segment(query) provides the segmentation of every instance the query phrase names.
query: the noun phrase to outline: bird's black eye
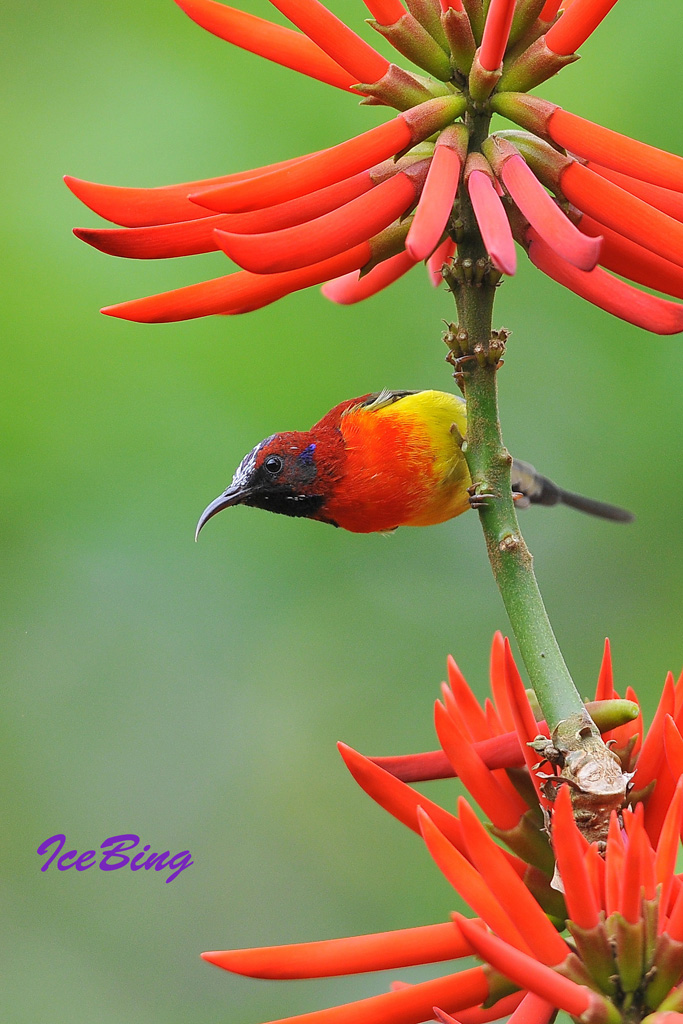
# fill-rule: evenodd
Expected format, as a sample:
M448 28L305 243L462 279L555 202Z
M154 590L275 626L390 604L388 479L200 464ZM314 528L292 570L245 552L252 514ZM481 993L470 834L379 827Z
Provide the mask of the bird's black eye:
M282 471L283 465L283 459L277 455L269 455L264 461L263 465L266 471L272 476L277 476Z

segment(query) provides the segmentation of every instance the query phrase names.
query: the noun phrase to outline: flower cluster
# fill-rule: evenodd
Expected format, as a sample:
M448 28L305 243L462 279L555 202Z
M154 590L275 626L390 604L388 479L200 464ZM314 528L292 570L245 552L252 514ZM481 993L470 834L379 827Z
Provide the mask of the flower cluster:
M374 20L369 23L426 75L404 70L386 59L317 0L272 0L296 28L290 29L211 0L175 0L196 23L229 42L399 113L379 126L325 150L249 171L161 188L120 188L67 178L68 186L89 208L124 229L75 229L78 237L106 253L133 258L167 258L221 249L243 269L210 281L105 308L106 314L141 322L167 322L214 314L237 314L260 308L298 289L324 283L323 293L334 302L352 303L373 294L425 259L435 284L465 236L478 230L483 241L482 274L515 274L517 241L542 272L614 315L661 335L683 331L683 306L626 284L621 277L677 298L683 298L683 159L600 127L527 92L576 59L576 52L617 0L405 0L365 0ZM517 128L488 133L493 113L509 118Z
M632 781L626 808L613 813L605 844L588 843L575 823L569 788L542 771L530 742L548 728L536 720L506 641L498 634L494 639L491 662L492 700L480 705L452 659L435 716L440 750L402 757L369 759L343 744L339 749L354 778L377 803L422 837L437 866L477 916L471 920L457 913L443 923L385 933L276 947L203 953L205 960L230 971L252 977L283 979L335 976L478 956L485 964L414 985L395 981L391 991L349 1004L288 1018L286 1024L413 1024L435 1017L442 1024L479 1024L509 1016L515 1024L548 1024L559 1008L581 1022L614 1022L647 1019L655 1024L683 1010L683 876L675 872L683 816L683 674L676 684L669 675L652 725L643 739L641 716L613 728L615 694L607 644L592 713ZM491 822L486 829L466 799L460 798L456 816L414 789L409 782L457 776ZM552 847L544 827L551 820Z

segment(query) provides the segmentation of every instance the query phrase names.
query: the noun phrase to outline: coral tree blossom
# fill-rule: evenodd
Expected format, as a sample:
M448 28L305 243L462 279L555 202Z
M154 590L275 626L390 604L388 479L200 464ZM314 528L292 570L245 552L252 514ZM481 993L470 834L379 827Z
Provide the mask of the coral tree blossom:
M121 228L75 230L78 237L106 253L138 259L167 258L221 250L243 269L219 278L105 308L106 314L141 322L167 322L215 314L237 314L260 308L294 291L319 283L330 300L350 304L373 294L424 260L435 284L463 238L479 231L487 254L486 274L514 274L517 241L542 272L614 315L662 335L683 330L683 306L632 286L624 278L677 299L683 298L683 159L602 127L527 93L577 58L576 52L617 0L405 0L366 0L372 27L424 74L394 65L317 0L272 0L292 29L212 0L175 0L192 20L220 38L320 81L397 111L382 124L323 151L216 178L157 188L123 188L66 178L68 186L88 207ZM517 127L488 134L492 113L509 118Z
M311 978L391 969L476 956L484 964L459 970L452 963L443 977L411 985L397 980L387 992L344 1005L287 1018L287 1024L414 1024L434 1018L443 1024L480 1024L512 1015L514 1024L547 1024L560 1009L579 1022L659 1021L680 1019L683 1008L683 875L675 873L683 816L683 681L668 677L651 727L644 737L641 716L614 727L615 693L607 643L591 713L631 780L625 807L612 813L606 841L589 843L575 824L570 790L528 744L539 735L549 735L545 723L536 720L506 641L497 633L491 655L492 699L480 705L453 660L434 715L440 750L413 755L370 759L340 743L342 757L357 782L378 804L420 836L437 866L476 917L454 914L445 922L383 933L284 946L209 952L203 958L228 971L257 978L280 979ZM461 795L455 815L419 792L409 783L456 776L491 823L485 828L469 800Z

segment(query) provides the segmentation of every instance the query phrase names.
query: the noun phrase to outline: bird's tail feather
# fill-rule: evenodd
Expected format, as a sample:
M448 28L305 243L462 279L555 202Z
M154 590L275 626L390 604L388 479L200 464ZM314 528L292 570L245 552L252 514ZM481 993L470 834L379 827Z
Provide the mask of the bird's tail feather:
M522 495L522 506L532 504L552 505L563 504L585 513L616 522L630 522L634 520L634 515L626 509L562 489L548 478L539 473L530 464L514 459L511 474L513 491Z

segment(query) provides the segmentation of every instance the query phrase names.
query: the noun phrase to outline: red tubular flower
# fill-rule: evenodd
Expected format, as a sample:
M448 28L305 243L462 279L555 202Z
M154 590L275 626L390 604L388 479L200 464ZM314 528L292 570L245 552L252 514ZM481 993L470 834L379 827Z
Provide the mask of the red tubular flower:
M427 261L427 266L431 283L435 288L443 282L443 275L442 270L444 265L448 266L454 257L456 250L456 243L448 236L437 248L432 254Z
M401 172L387 179L373 189L327 214L305 223L278 231L253 234L231 233L221 230L216 230L216 239L221 249L244 269L260 274L272 274L301 268L339 254L368 239L387 227L414 203L420 184L419 174L412 167L409 172Z
M479 61L484 70L495 72L501 66L507 45L515 9L515 0L491 0L486 20L479 56Z
M333 976L400 968L418 963L437 962L465 957L471 954L471 948L453 923L443 923L376 934L272 947L209 952L202 954L203 959L233 973L256 978L293 979Z
M466 183L472 205L482 238L493 264L500 272L513 276L516 270L516 254L511 230L500 199L493 184L492 177L477 162L466 175Z
M592 273L598 250L596 225L605 225L604 266L637 282L680 298L681 243L683 239L683 159L605 129L525 92L573 60L575 51L604 18L616 0L568 0L561 6L558 0L410 0L366 0L374 25L394 48L429 73L426 78L392 64L318 0L273 0L295 27L288 28L213 0L176 0L181 9L200 26L237 46L399 112L393 119L327 150L249 171L157 189L122 189L67 178L67 184L91 209L132 232L78 228L77 236L102 251L134 259L167 258L223 249L251 273L268 279L259 284L236 274L106 309L106 313L151 322L253 310L312 283L328 284L323 293L342 304L360 301L396 280L414 263L427 259L431 281L438 285L442 265L454 258L455 244L472 204L490 263L476 272L514 274L517 256L506 217L541 269L573 291L622 318L660 334L681 330L678 308L632 290L601 272L589 280L566 267ZM402 182L377 192L367 183L367 172L380 160L429 163L424 186L381 216L373 201ZM489 168L482 154L508 140L500 132L482 142L482 126L489 109L511 119L534 135L512 140L520 150ZM568 150L561 184L549 185L528 152L536 137ZM392 244L373 244L373 258L360 267L355 251L346 262L342 257L397 217L402 226L417 197L419 205L401 238L398 227L388 228ZM363 226L341 225L343 204L356 200L360 174L374 198L361 203ZM561 207L567 198L585 218L578 230L535 179L555 192ZM286 279L277 276L328 263L331 277L320 279L321 270ZM467 189L457 191L464 158L468 151ZM527 224L556 256L552 260L527 232ZM593 166L581 167L572 155L590 160ZM340 188L336 201L325 191ZM304 253L306 233L314 242Z
M388 70L389 62L334 15L322 4L315 0L271 0L276 7L334 60L349 72L358 82L373 83L381 79Z
M502 161L500 172L503 183L519 210L548 245L559 255L574 266L586 271L593 269L599 260L601 237L594 238L588 243L583 235L562 212L546 191L520 155L514 153Z
M278 169L252 180L235 181L192 195L192 200L215 210L230 212L258 209L301 196L314 189L319 189L344 179L408 147L413 146L449 123L463 104L458 97L437 97L400 114L392 120L348 141L300 161L296 169L292 167Z
M376 294L394 282L414 266L416 262L407 251L403 251L380 263L363 276L356 271L332 280L323 285L322 292L324 296L335 303L344 305L356 303Z
M406 241L406 248L415 262L425 259L434 251L441 239L452 211L466 151L467 140L455 125L441 133L437 142L424 185Z
M559 55L567 55L574 54L598 26L615 4L617 0L574 0L570 7L566 9L558 20L548 31L545 38L546 44L550 50Z
M675 708L676 689L670 679L639 759L632 734L624 745L613 744L624 771L636 771L646 789L631 789L621 812L612 812L606 844L589 843L575 822L569 786L558 784L554 801L543 795L556 859L555 866L538 807L528 834L535 837L529 848L536 855L540 843L548 854L543 868L517 855L518 831L493 829L495 840L464 798L458 800L458 818L348 747L339 747L355 779L374 799L420 835L439 869L477 916L474 920L452 914L455 925L441 924L343 939L258 949L218 951L203 955L211 962L233 972L264 978L322 977L461 958L474 951L488 966L415 985L394 981L390 993L288 1019L289 1024L418 1024L433 1015L443 1024L484 1024L513 1012L517 1024L546 1024L555 1010L562 1009L584 1024L613 1024L647 1017L651 1024L671 1008L683 994L683 884L675 873L683 815L683 778L679 775L660 823L652 812L651 783L661 777L662 735L681 737L669 712ZM508 643L497 635L492 650L492 689L504 699L493 720L479 704L454 662L449 661L450 687L445 687L439 729L451 757L455 746L469 748L464 757L457 751L458 768L491 739L480 739L500 716L517 720L519 730L513 764L538 730ZM598 693L606 699L594 706L596 716L613 735L625 728L613 718L603 722L605 707L614 708L615 692L608 644L599 673ZM544 777L538 754L531 750L524 773L540 787ZM507 789L485 793L485 800L509 801ZM521 991L496 1002L513 985ZM481 786L477 770L473 776L475 797ZM461 773L464 786L470 787L466 770ZM564 898L550 884L563 886ZM623 716L636 709L618 708Z
M179 7L194 21L203 28L224 40L281 65L347 91L357 82L356 77L334 60L308 36L212 0L175 0Z
M641 292L598 268L586 273L573 267L552 251L531 228L527 233L528 251L532 263L553 279L600 308L624 320L657 334L674 334L683 330L683 307Z

